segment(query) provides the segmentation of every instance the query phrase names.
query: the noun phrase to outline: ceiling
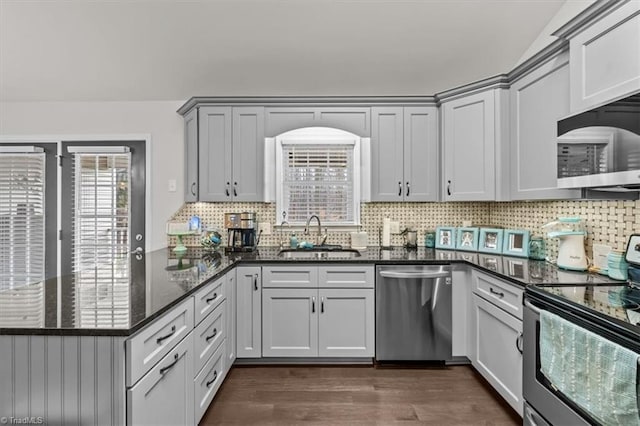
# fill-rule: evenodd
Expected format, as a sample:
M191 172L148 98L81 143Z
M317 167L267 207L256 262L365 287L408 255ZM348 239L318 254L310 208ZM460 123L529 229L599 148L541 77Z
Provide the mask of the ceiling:
M566 0L170 0L0 0L0 101L124 101L185 100L193 96L289 96L428 95L511 70Z

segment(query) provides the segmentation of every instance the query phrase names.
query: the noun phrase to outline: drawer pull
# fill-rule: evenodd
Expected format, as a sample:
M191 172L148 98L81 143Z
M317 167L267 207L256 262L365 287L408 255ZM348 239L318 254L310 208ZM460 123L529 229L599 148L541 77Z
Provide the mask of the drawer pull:
M503 292L499 292L495 291L491 286L489 289L491 294L497 295L499 298L503 298L504 297L504 293Z
M157 344L161 344L162 342L175 334L176 330L176 329L175 325L173 325L170 333L164 336L157 338Z
M208 388L216 381L217 377L217 371L214 371L214 374L213 379L207 382L206 383L206 387Z
M169 365L160 369L159 371L160 375L163 375L172 368L173 368L178 361L179 359L179 355L176 353L174 356L174 361Z
M205 339L207 343L217 335L217 330L218 329L214 328L213 333L211 336L207 336Z
M218 298L217 293L214 293L212 297L205 300L207 304L208 304Z

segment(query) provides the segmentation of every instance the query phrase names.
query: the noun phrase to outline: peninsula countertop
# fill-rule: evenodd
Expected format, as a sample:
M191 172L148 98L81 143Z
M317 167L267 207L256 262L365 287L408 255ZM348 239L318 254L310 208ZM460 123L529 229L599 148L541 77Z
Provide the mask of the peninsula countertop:
M257 251L248 253L224 253L224 250L208 251L198 248L190 248L181 258L169 249L156 250L145 255L124 255L107 264L103 264L66 276L56 277L28 285L0 290L0 334L126 336L133 334L191 295L205 284L221 277L237 265L296 264L320 263L337 264L467 264L523 287L532 284L579 284L612 282L607 277L587 273L563 271L548 262L490 254L421 248L415 249L395 247L390 250L373 247L360 251L361 256L348 259L284 259L278 255L279 247L260 247Z

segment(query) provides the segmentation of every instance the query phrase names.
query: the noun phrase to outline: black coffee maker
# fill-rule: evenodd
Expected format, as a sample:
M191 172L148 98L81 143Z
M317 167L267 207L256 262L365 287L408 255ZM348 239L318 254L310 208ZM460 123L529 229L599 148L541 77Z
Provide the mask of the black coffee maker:
M225 226L227 229L228 238L226 252L248 252L253 251L257 248L258 240L256 230L256 214L251 212L245 212L241 213L225 213Z

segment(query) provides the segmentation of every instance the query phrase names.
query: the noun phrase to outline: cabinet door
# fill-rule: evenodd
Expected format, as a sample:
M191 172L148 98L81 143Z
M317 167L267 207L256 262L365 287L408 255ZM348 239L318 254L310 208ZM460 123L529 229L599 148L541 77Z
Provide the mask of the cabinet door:
M640 90L640 2L630 1L614 9L570 39L571 112L580 112L636 92Z
M517 319L475 294L473 296L476 342L475 357L472 361L473 365L505 400L522 416L523 410L522 387L522 355L521 351L522 321Z
M438 132L437 123L437 107L404 107L404 168L403 195L405 201L438 201L439 179Z
M264 152L265 148L264 111L264 107L233 107L233 161L231 190L234 201L243 202L255 202L264 201Z
M371 144L371 201L403 201L404 159L403 148L403 107L372 107L371 112L372 119Z
M227 288L225 292L227 300L226 305L226 312L227 316L226 321L227 332L226 334L227 342L226 346L227 352L226 357L227 355L227 371L229 370L235 361L236 357L236 307L237 296L236 275L236 271L235 269L227 273L225 277Z
M444 103L442 107L444 164L443 179L443 197L445 201L486 201L495 199L495 140L496 136L495 107L495 90L490 90L470 95Z
M563 53L512 84L510 93L511 149L511 200L580 198L580 190L557 189L557 121L569 114L569 70L568 53Z
M188 335L134 386L127 391L127 424L134 425L159 425L163 424L178 425L194 424L194 397L192 347L191 335Z
M375 336L374 289L319 289L318 357L373 357L375 348Z
M317 312L319 305L317 298L318 294L316 289L278 289L268 288L263 291L263 357L316 357L318 353L318 317Z
M185 178L184 197L186 202L191 202L198 201L198 109L194 108L184 118L185 160Z
M261 327L262 315L261 290L261 271L260 267L238 267L236 271L237 305L236 319L237 352L236 354L238 358L257 358L261 357L262 341Z
M232 178L231 174L232 156L232 118L231 107L200 107L198 123L199 129L199 167L198 171L199 181L199 201L232 201Z

